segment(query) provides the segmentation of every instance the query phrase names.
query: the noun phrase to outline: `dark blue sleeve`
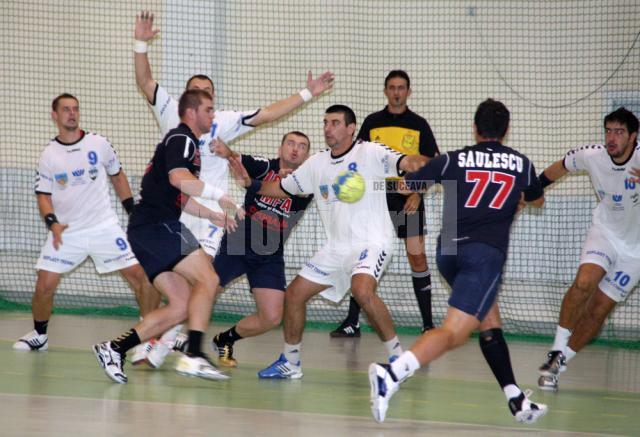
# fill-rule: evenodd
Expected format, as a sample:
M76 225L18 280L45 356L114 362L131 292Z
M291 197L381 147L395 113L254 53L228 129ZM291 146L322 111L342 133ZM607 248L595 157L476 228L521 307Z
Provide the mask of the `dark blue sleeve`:
M259 157L255 157L248 155L243 154L241 157L242 163L251 177L251 178L256 179L260 179L268 173L270 166L269 160L265 158Z
M193 141L187 135L173 135L167 142L164 149L166 168L167 173L174 169L180 168L184 168L191 171L192 165L196 155L197 148Z
M528 183L523 190L524 196L524 200L528 202L534 201L539 198L543 196L544 193L542 185L539 179L536 174L535 167L531 161L528 174L525 183Z
M449 161L449 157L448 154L443 154L433 159L426 165L417 171L415 172L406 174L404 178L408 183L408 188L413 191L424 191L434 184L439 183L443 180L443 174Z

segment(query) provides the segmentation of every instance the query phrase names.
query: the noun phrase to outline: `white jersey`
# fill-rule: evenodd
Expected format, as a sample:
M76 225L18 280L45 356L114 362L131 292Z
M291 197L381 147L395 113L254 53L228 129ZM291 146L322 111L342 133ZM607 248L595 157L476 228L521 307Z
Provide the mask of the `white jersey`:
M210 143L214 138L219 138L226 143L229 143L238 137L245 134L255 128L247 123L258 113L259 109L241 112L237 111L215 111L215 116L210 131L199 138L201 164L200 179L227 192L228 188L228 161L213 154L208 147ZM157 85L154 102L150 105L160 128L162 137L170 130L178 126L180 122L178 111L178 102L161 86ZM198 202L216 211L221 211L217 202L209 199L196 198Z
M612 242L627 253L637 253L640 249L640 185L629 172L633 167L640 168L640 144L636 146L630 158L623 164L616 164L609 155L605 146L601 145L584 145L568 152L564 158L564 167L571 172L583 170L588 172L600 201L593 213L593 224L598 225Z
M333 158L329 149L313 155L291 174L281 181L282 188L292 195L303 195L314 194L317 208L324 226L329 245L334 246L373 243L386 248L395 236L386 201L385 178L399 175L398 163L405 156L379 143L357 141L345 154ZM356 203L346 203L339 200L336 196L332 186L337 175L348 170L355 170L362 175L366 182L365 195Z
M35 190L37 194L51 194L54 211L60 223L69 225L67 232L103 226L118 225L118 218L112 207L107 182L107 175L112 176L121 172L121 164L112 145L105 137L93 133L83 132L81 139L71 144L65 144L56 139L51 140L45 148L40 158L38 170L36 176Z

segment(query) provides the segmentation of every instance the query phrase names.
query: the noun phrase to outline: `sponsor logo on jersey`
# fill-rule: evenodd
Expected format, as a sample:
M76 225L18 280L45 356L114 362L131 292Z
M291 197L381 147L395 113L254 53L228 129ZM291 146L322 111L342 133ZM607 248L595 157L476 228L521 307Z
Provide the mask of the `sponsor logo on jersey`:
M72 153L77 152L81 150L80 148L73 148L71 149L67 149L67 153Z
M626 169L626 167L611 167L611 170L614 171L618 172L625 171Z
M612 194L612 196L611 197L614 203L611 209L614 211L622 211L625 209L623 203L622 205L623 195L621 194Z
M323 184L319 186L320 192L323 199L327 200L329 194L328 185L324 184Z
M61 187L65 187L68 182L68 176L66 172L64 173L59 173L54 175L55 180Z
M76 169L72 171L72 175L76 177L80 177L84 175L85 171L84 169Z
M588 255L595 255L603 258L606 259L607 262L610 267L613 263L612 259L605 253L601 251L597 250L589 250L585 253Z
M623 198L624 197L620 194L613 194L612 196L612 200L617 203L621 202Z
M95 180L97 177L98 173L98 169L95 167L91 167L89 170L89 178L90 176L91 180Z
M366 249L362 251L359 258L359 261L363 260L367 257L368 253L368 249Z

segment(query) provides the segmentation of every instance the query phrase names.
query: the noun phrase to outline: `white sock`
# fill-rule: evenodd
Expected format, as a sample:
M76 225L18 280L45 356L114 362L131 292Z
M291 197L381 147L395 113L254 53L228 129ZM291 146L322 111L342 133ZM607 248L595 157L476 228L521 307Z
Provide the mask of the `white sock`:
M403 352L401 345L397 336L396 336L391 339L387 341L383 342L388 354L389 358L393 357L394 356L399 357Z
M285 342L284 347L284 355L286 360L290 363L296 365L300 365L301 343L296 344L292 345Z
M569 347L567 345L566 350L566 352L564 353L566 360L567 363L573 358L576 356L577 352L573 350Z
M399 358L391 364L391 368L394 373L400 382L407 378L413 375L414 372L421 367L419 362L414 354L410 351L406 351L401 354Z
M168 330L161 336L160 341L171 347L174 345L176 338L178 334L182 329L183 325L179 324Z
M503 391L508 401L509 400L513 398L517 398L522 392L520 388L516 385L512 384L509 384L503 388Z
M569 339L571 335L571 331L558 325L555 336L554 343L551 350L557 350L561 351L566 356L566 350Z

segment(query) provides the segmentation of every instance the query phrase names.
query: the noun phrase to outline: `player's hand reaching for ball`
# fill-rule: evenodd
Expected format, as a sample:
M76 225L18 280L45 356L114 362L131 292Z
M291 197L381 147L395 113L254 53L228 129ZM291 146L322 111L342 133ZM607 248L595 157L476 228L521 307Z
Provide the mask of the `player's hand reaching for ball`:
M68 224L53 223L50 229L52 233L53 237L53 245L55 250L58 250L59 248L62 244L62 233L68 228Z
M149 11L141 11L139 15L136 16L136 22L135 27L134 38L139 41L143 41L147 42L154 38L160 31L159 29L153 29L153 25L154 15Z

